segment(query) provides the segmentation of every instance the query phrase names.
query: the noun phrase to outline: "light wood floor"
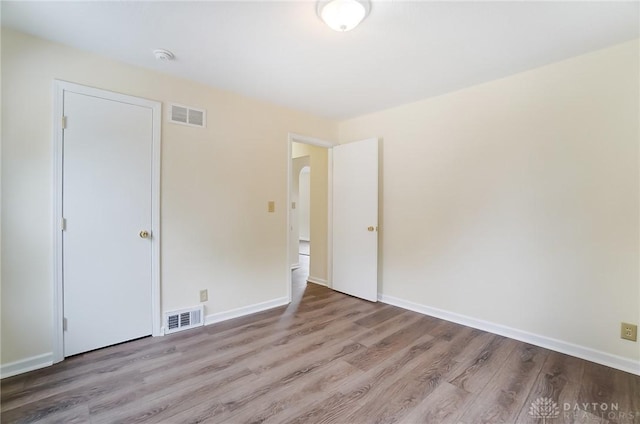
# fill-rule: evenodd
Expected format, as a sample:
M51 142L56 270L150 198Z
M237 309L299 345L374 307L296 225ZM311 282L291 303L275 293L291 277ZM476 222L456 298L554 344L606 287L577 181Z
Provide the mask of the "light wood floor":
M382 304L363 301L311 284L304 284L305 269L295 270L295 298L290 306L160 338L147 338L73 357L49 368L2 380L1 395L2 422L121 423L440 423L544 423L529 414L532 402L548 397L560 406L559 417L547 415L546 423L640 423L640 377L516 341ZM613 403L618 407L613 416L609 405ZM565 403L571 406L571 412L564 412Z

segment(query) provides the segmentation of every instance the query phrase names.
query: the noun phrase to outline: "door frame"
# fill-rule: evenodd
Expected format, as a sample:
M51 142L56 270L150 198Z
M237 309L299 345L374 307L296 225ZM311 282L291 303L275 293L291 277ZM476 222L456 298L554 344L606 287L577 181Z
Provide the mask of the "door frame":
M53 85L53 217L52 225L54 246L53 251L53 355L53 364L64 360L64 337L63 320L64 314L63 297L63 269L62 242L63 218L62 211L63 165L64 95L65 91L146 107L152 109L152 169L151 206L152 210L151 237L152 258L151 283L152 336L161 336L160 275L160 180L161 154L161 110L162 104L159 102L55 79Z
M294 133L289 133L287 147L287 182L286 197L287 201L286 206L286 247L286 284L287 302L291 304L292 298L291 263L290 259L291 251L291 228L291 195L292 173L292 143L294 142L326 148L328 152L328 177L327 186L328 194L327 211L328 215L327 228L327 284L330 288L332 284L332 245L333 241L332 224L332 158L332 149L337 143Z

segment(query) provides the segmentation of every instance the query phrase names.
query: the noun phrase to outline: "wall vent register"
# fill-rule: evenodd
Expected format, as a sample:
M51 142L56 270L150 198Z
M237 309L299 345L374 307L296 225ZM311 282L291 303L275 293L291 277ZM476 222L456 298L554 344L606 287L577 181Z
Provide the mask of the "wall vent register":
M166 312L164 318L164 333L168 334L196 327L203 326L203 305L196 307L174 311Z
M205 110L177 104L170 104L169 118L170 122L185 125L197 127L206 127L206 112Z

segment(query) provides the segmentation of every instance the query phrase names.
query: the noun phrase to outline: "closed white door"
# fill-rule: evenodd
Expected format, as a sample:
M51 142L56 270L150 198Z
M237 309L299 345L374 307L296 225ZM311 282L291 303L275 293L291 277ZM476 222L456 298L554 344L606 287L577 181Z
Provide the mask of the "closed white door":
M333 147L333 269L332 286L335 290L371 301L377 301L378 197L378 139L370 139Z
M64 357L152 334L152 180L153 116L151 108L74 92L64 91L63 105L66 124L63 134L62 212L65 222L62 240L63 263Z

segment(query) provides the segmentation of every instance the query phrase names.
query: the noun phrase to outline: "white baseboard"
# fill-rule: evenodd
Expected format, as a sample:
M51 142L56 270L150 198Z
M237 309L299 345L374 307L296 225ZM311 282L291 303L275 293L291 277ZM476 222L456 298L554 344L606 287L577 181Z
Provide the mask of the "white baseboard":
M640 376L640 362L575 344L531 333L513 328L420 304L386 295L379 294L377 299L381 302L470 327L478 329L573 356ZM285 305L289 303L286 296L268 301L206 316L205 325L211 324L263 311ZM0 378L5 378L53 365L53 353L46 353L17 361L0 365ZM308 281L315 284L326 286L327 282L321 279L309 277Z
M532 333L490 322L443 310L386 295L379 294L377 299L381 302L445 320L524 342L569 355L634 374L640 376L640 361L622 357L564 341Z
M308 282L319 285L323 286L328 287L328 284L326 280L311 276L308 276L307 281Z
M4 378L13 376L31 371L53 365L53 353L49 353L43 354L10 363L0 365L0 378Z
M207 315L205 319L205 325L208 325L227 320L240 317L251 314L286 305L289 303L287 297L283 297L267 301L231 310Z

